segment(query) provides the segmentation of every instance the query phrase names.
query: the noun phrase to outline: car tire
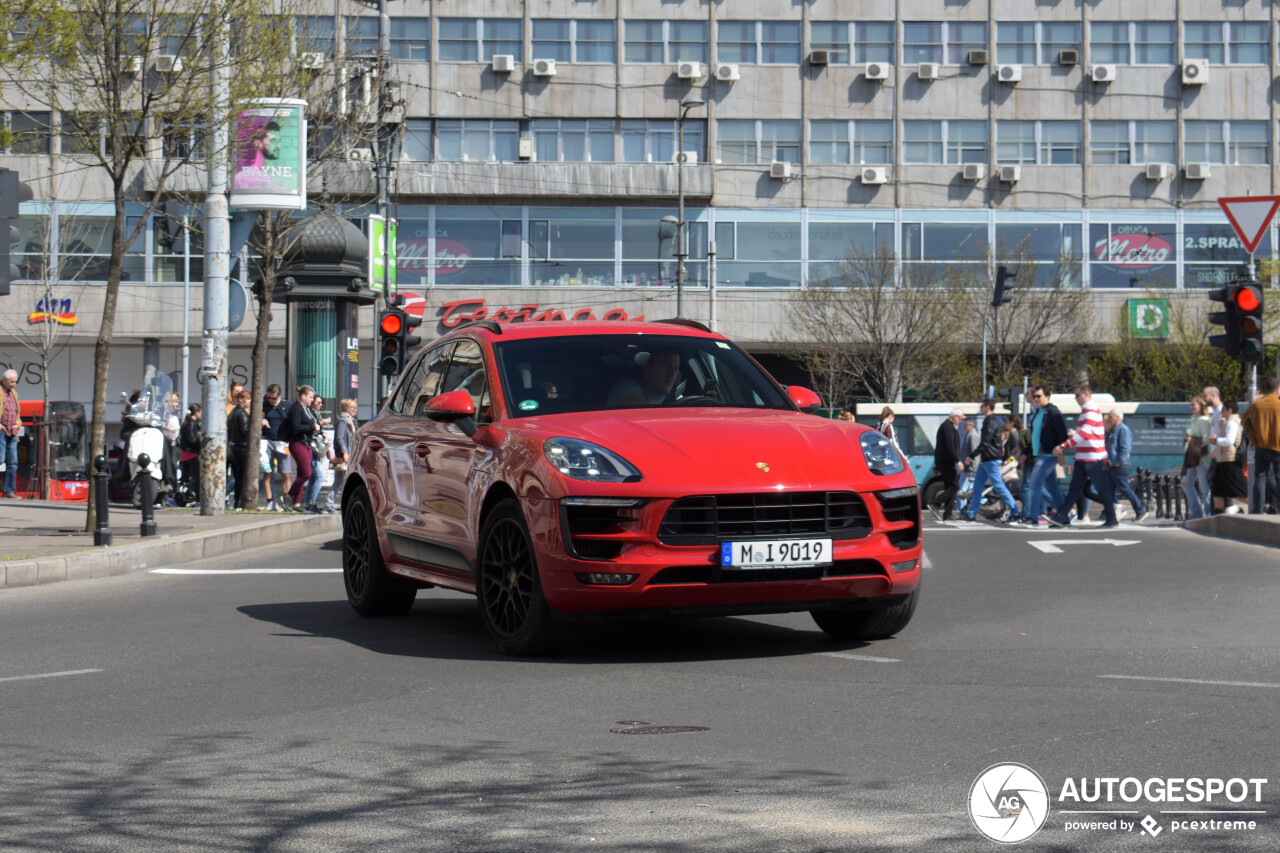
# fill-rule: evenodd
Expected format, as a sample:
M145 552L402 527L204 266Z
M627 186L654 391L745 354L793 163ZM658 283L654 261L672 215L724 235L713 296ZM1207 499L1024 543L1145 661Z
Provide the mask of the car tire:
M516 656L540 656L562 651L572 644L577 633L574 627L559 621L545 599L532 541L518 503L512 498L495 505L482 525L477 556L477 597L481 618L500 653Z
M366 493L361 489L353 492L344 502L342 548L342 556L344 584L351 607L362 616L373 617L404 614L411 608L416 596L417 588L412 582L392 575L387 571L378 542L370 502Z
M875 640L888 638L902 631L912 619L920 591L918 587L898 603L869 609L839 609L810 611L813 619L822 630L834 640Z

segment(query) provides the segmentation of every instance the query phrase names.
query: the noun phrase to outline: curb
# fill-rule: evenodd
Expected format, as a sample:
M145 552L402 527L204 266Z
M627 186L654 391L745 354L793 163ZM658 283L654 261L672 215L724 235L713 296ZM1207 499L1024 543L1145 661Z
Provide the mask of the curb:
M341 517L337 514L296 518L269 519L236 526L179 535L154 541L11 562L0 565L0 588L24 586L118 575L149 568L195 561L327 533L339 533L342 528Z
M1223 514L1192 520L1185 522L1186 528L1199 534L1233 539L1263 546L1280 547L1280 521L1274 516L1241 514Z

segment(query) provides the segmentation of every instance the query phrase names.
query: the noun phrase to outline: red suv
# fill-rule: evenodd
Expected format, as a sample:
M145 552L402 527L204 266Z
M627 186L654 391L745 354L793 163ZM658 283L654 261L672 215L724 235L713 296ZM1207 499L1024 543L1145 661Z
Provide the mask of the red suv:
M437 339L410 363L379 416L358 431L342 498L344 580L350 603L360 615L402 614L412 606L417 589L436 586L478 595L480 616L502 653L538 655L563 646L584 618L658 613L723 615L810 611L820 628L840 640L889 637L907 625L915 609L921 577L921 517L917 486L900 453L879 433L862 426L807 414L820 400L806 388L781 386L738 346L694 322L474 323Z

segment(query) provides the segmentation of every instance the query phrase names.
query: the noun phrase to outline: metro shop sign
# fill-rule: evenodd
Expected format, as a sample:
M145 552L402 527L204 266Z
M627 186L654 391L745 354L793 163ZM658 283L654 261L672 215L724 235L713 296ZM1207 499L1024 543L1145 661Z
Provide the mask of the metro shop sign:
M599 317L591 307L563 310L553 307L544 307L537 303L527 303L517 307L487 307L485 299L464 299L442 303L440 325L446 329L452 329L462 324L487 319L502 323L523 322L550 322L574 320L644 321L644 316L629 316L627 310L620 308L606 309ZM406 306L411 311L413 306Z
M1094 245L1095 259L1116 269L1129 270L1144 270L1173 262L1174 249L1165 238L1149 231L1142 226L1130 226L1118 225L1111 228L1110 236L1096 241Z

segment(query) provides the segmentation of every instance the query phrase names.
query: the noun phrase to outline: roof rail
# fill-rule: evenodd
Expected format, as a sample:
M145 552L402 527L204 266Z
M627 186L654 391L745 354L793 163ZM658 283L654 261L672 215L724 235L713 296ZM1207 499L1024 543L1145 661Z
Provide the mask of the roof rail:
M502 329L500 325L496 320L488 319L479 319L460 323L456 328L463 328L478 327L483 328L497 335L502 335Z
M706 332L712 331L709 327L702 323L694 320L683 318L671 318L669 319L655 320L649 322L682 326L691 328Z

